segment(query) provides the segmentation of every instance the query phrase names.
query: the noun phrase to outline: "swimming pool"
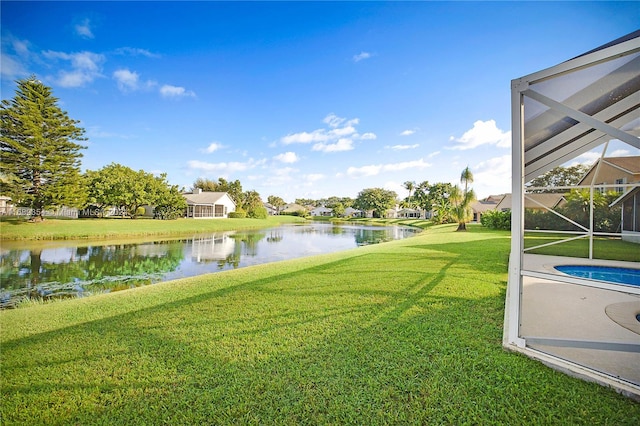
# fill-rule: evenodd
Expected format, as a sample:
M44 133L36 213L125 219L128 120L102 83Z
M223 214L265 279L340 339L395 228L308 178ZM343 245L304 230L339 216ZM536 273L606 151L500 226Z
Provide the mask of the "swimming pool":
M631 285L636 286L640 286L640 269L617 267L611 267L591 265L559 265L554 267L556 270L572 276L594 280L603 281L619 284Z

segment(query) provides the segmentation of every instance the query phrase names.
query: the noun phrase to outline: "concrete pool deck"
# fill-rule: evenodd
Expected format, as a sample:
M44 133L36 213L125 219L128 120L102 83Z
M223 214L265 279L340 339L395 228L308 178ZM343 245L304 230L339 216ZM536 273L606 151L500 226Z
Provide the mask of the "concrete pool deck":
M554 280L552 276L548 278L524 276L522 298L520 335L526 339L528 347L555 357L561 358L628 382L640 390L640 322L635 318L640 312L640 289L621 286L605 289ZM638 263L595 260L526 254L524 260L524 270L557 275L559 280L567 276L555 270L553 266L563 264L596 264L610 266L638 268Z

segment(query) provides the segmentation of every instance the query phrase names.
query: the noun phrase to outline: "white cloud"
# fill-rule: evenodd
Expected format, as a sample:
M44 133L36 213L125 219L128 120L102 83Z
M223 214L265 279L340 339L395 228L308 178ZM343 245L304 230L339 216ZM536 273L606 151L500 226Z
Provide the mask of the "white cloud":
M354 62L358 62L363 60L368 59L372 56L371 53L362 51L364 52L362 52L353 56L353 60Z
M394 150L404 150L415 149L419 147L421 145L417 144L414 144L410 145L401 145L387 146L385 147Z
M274 159L283 163L294 163L298 161L299 161L299 157L293 152L289 151L278 155L274 157Z
M2 67L0 68L0 72L3 78L10 79L14 79L21 76L25 75L27 72L25 68L20 61L2 52L1 57L1 61Z
M324 123L333 128L337 127L346 120L345 119L345 118L338 117L335 113L329 113L323 120Z
M586 153L582 154L574 159L573 162L576 164L593 164L601 157L601 153L599 152L598 152L591 151Z
M298 171L298 170L291 167L286 167L282 168L279 168L272 170L272 175L282 178L286 177L288 178L289 177L291 173Z
M263 175L247 175L246 179L250 181L263 181L265 178L265 176Z
M292 182L295 180L292 174L300 170L294 168L288 167L279 167L271 170L268 175L254 175L250 177L250 180L259 181L261 186L266 187L270 187L281 188L284 186L290 187ZM295 179L296 182L298 179Z
M202 171L203 172L215 172L225 174L244 171L252 169L264 164L266 160L257 160L250 159L246 162L227 162L211 163L195 160L188 161L187 165L189 169Z
M32 54L29 49L30 45L28 41L19 39L10 34L7 34L2 36L2 47L0 50L0 75L4 78L11 80L23 77L29 74L28 69L29 62L34 59L36 55Z
M333 139L341 137L346 136L352 135L356 133L356 129L350 124L349 124L344 127L338 128L333 129L328 132L329 139Z
M353 150L354 148L352 139L346 138L340 138L337 142L332 144L320 143L313 145L312 149L313 151L330 152L339 152Z
M144 83L140 81L140 76L137 72L126 69L117 69L113 74L113 78L116 80L118 88L123 92L135 91L141 89L150 89L157 85L156 81L148 80L144 82Z
M349 176L356 178L374 176L384 172L392 172L401 171L409 169L423 169L431 166L431 164L424 161L424 158L412 161L377 165L371 165L360 167L348 167L346 174Z
M26 40L21 40L14 37L10 36L8 40L12 46L16 54L22 57L27 57L31 55L29 48L30 43Z
M95 77L79 70L72 71L61 71L57 80L58 84L63 87L80 87L84 85L93 81Z
M407 191L404 187L402 183L397 182L393 181L390 181L386 182L382 185L383 189L389 190L395 192L401 199L405 197L407 195Z
M409 136L415 133L415 130L405 130L399 134L402 136Z
M494 120L483 121L479 120L474 123L473 128L467 131L459 138L450 137L450 140L456 144L451 149L466 150L476 148L483 145L494 145L501 148L509 148L511 145L511 131L504 131L498 128Z
M417 160L411 161L398 163L388 164L383 167L383 171L399 171L416 168L421 169L431 167L432 164L425 162L422 158Z
M194 91L187 91L184 87L176 86L165 84L160 89L160 93L163 97L168 98L196 97Z
M618 149L608 153L607 152L607 157L622 157L634 155L629 150L625 149Z
M600 158L602 154L600 150L594 150L582 154L562 166L571 167L579 165L591 166L597 162ZM617 149L611 152L607 152L606 157L622 157L634 155L639 155L626 149Z
M217 142L212 142L208 147L202 150L204 152L209 154L214 152L223 148L223 145Z
M479 163L472 169L474 177L474 181L473 185L476 193L480 196L485 196L492 195L491 192L495 194L511 192L511 155L504 155L499 157L495 157Z
M119 69L114 72L113 76L117 83L119 89L122 91L136 90L138 88L139 76L138 72L133 72L127 69Z
M359 135L355 126L359 124L359 118L349 119L343 118L331 113L326 116L322 121L329 127L324 129L319 129L309 132L306 131L290 134L281 138L280 141L285 145L296 143L314 143L311 150L325 152L338 152L354 150L354 140L372 140L378 138L374 133L370 132Z
M329 137L324 129L320 129L310 133L306 132L301 132L293 134L290 134L282 138L281 139L282 143L286 145L296 143L309 143L314 142L325 141L329 139Z
M105 56L101 54L86 51L68 54L70 53L52 51L44 51L43 56L48 59L53 60L62 60L69 61L71 66L71 70L60 70L57 80L57 83L63 87L79 87L91 82L97 78L102 76L101 71L102 63L105 63Z
M74 28L75 28L75 33L84 38L91 39L95 38L91 28L91 23L89 19L85 19L80 23L76 24Z
M309 183L311 183L319 181L325 178L325 175L321 174L306 174L308 175L303 175L303 179Z
M373 140L377 139L377 135L371 132L366 132L368 133L364 133L360 138L362 140Z
M367 165L369 166L355 167L349 167L347 170L347 175L354 177L362 177L373 176L377 175L381 172L383 165Z
M159 58L160 56L159 54L153 53L146 49L137 48L129 47L122 47L115 50L114 53L119 55L134 56L144 56L150 58Z

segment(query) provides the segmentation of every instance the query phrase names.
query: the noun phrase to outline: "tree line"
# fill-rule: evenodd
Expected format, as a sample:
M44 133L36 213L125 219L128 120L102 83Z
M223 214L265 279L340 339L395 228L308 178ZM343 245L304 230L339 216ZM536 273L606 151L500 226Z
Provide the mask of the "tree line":
M103 216L106 209L115 207L120 214L133 218L143 213L142 206L155 206L154 212L155 218L170 219L182 216L187 205L185 200L177 186L168 184L166 173L156 176L143 170L136 171L120 164L113 163L98 170L88 170L83 174L80 169L83 146L81 142L86 141L85 130L78 126L79 121L71 119L58 105L58 99L54 97L50 88L32 76L17 82L16 95L10 100L2 100L0 111L0 150L2 157L0 164L0 194L10 196L15 205L30 208L33 220L42 220L46 211L61 207L83 208L92 216ZM224 192L228 192L236 204L238 217L266 217L266 211L257 191L243 192L239 181L228 182L221 178L216 182L199 178L192 188Z
M0 109L1 133L0 193L9 196L17 206L31 207L33 220L42 220L46 211L62 206L85 209L90 215L103 216L106 209L116 207L121 214L133 218L143 213L143 206L155 206L155 218L172 219L182 215L187 204L177 186L168 184L166 173L156 176L143 170L135 170L115 162L97 170L88 170L83 174L80 169L85 131L58 106L58 99L53 96L52 90L33 76L18 81L15 97L10 100L3 100ZM470 214L470 204L475 195L468 186L474 179L467 167L460 178L464 188L447 183L429 184L428 180L417 185L411 181L404 184L410 195L400 202L396 192L380 188L368 188L361 191L354 200L348 197L331 197L319 200L297 199L296 203L304 205L323 205L332 209L340 217L349 206L364 211L373 211L374 217L384 217L387 210L394 208L398 202L405 207L433 211L435 220L441 223L458 220L461 230ZM239 180L230 181L220 178L216 181L198 178L191 188L206 191L227 192L237 205L234 217L266 217L267 212L257 191L243 191ZM286 204L282 198L272 195L266 200L278 209Z
M361 190L355 199L347 197L338 197L334 196L317 200L309 199L296 199L295 203L304 206L323 206L332 209L333 216L342 217L346 208L351 207L363 211L371 211L374 217L379 218L385 217L387 211L399 205L406 208L425 211L433 213L433 220L438 223L446 223L455 222L459 224L458 230L466 230L465 224L472 216L471 204L475 199L475 193L469 185L473 182L473 175L468 166L462 171L460 179L462 187L448 183L437 183L431 184L427 181L417 184L411 181L405 182L403 186L409 191L408 196L400 201L397 192L381 188L369 188ZM272 195L267 198L267 202L279 209L288 204L280 197Z
M564 202L551 210L532 209L528 208L524 210L524 229L541 230L572 231L581 231L580 226L588 228L592 225L595 232L612 233L620 232L621 226L621 204L614 205L614 201L619 198L620 193L613 190L593 192L593 201L590 189L580 188L565 189L578 185L591 167L584 165L575 165L573 166L558 166L527 183L526 188L528 193L537 194L560 192L564 194ZM511 211L489 211L482 215L481 222L484 226L494 229L511 230ZM593 215L591 215L591 205L593 205Z
M78 208L88 208L99 215L107 207L117 207L124 216L137 217L143 205L156 205L156 215L162 218L176 217L187 205L176 187L168 184L165 174L155 176L142 170L138 171L114 163L96 171L89 170L82 175L80 168L81 150L87 148L79 143L86 140L84 129L78 126L79 122L70 118L57 104L58 100L52 94L52 90L33 77L17 81L16 96L10 100L3 100L0 112L1 127L0 146L2 157L0 168L0 190L3 195L9 195L16 206L30 207L32 219L42 220L46 211L63 206Z

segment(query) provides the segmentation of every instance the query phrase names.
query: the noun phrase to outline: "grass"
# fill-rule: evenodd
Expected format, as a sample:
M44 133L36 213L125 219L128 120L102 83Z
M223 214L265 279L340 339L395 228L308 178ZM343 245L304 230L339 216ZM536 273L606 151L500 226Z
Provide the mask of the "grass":
M634 243L611 238L594 237L593 251L595 259L618 260L634 262L640 262L640 251L637 243ZM587 238L582 239L570 241L528 251L528 253L556 256L568 256L582 258L589 258L589 242ZM525 246L526 248L548 243L558 241L572 237L571 235L553 234L527 233L525 236Z
M455 225L434 227L416 237L332 254L250 267L83 299L70 300L0 312L2 361L1 410L3 425L18 424L410 424L640 424L640 405L608 388L569 377L521 355L503 351L501 340L510 234L472 226L467 233L454 233Z
M110 239L136 237L163 236L190 234L234 230L264 228L286 223L305 222L301 218L283 215L281 216L271 216L266 219L227 219L221 220L215 219L205 220L186 219L170 220L138 219L48 219L40 223L33 223L23 219L13 217L9 218L3 218L0 222L0 236L2 240L46 240L69 239Z

